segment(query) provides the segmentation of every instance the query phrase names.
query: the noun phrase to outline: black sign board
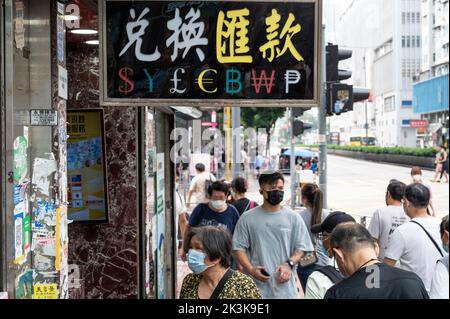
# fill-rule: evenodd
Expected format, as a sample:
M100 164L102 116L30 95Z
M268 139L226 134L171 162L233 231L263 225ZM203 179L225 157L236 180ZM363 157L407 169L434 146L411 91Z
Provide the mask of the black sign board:
M299 104L317 105L318 98L319 58L319 35L320 15L319 0L284 2L244 1L198 1L194 2L146 1L119 1L103 0L101 11L102 33L103 104L122 102L134 102L159 105L214 104L231 104L243 106L285 106Z

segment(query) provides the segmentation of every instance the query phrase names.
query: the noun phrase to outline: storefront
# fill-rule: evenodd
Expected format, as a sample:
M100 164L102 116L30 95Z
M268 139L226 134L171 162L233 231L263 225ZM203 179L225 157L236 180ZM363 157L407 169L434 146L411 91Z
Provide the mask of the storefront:
M172 198L174 167L170 159L170 133L174 125L174 111L168 107L159 108L130 105L100 105L98 30L98 1L78 0L62 3L54 1L20 1L4 0L5 19L2 23L2 80L2 187L1 242L0 291L8 292L8 298L174 298L174 224Z

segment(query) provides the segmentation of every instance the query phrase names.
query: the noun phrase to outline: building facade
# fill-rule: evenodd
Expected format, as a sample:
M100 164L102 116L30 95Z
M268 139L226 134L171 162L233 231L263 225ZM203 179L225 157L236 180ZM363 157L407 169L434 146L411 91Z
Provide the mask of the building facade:
M426 121L426 127L418 131L418 137L421 146L433 147L439 144L445 144L448 148L449 120L448 88L449 60L449 18L448 14L449 6L449 1L443 0L423 0L421 4L422 42L421 67L415 78L416 82L413 89L414 93L414 113L420 116L422 120Z
M393 1L383 0L350 0L341 5L334 13L338 15L335 24L335 30L330 30L335 34L336 44L353 50L353 57L346 61L341 62L340 67L352 70L353 75L349 83L359 87L366 87L370 89L372 94L371 100L354 104L354 111L330 119L330 132L340 131L344 143L348 142L349 137L353 135L374 135L379 146L416 146L416 130L409 125L412 119L420 118L412 111L412 77L420 70L421 47L420 0L397 0Z

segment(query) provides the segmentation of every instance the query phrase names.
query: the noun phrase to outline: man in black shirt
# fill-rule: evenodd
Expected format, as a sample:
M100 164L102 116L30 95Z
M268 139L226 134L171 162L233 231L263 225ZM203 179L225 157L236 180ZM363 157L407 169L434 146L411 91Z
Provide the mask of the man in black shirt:
M335 258L342 273L348 277L328 290L324 299L429 299L426 289L421 279L414 273L389 266L378 261L379 248L370 234L362 225L355 223L345 223L336 227L332 233L330 240L330 244Z

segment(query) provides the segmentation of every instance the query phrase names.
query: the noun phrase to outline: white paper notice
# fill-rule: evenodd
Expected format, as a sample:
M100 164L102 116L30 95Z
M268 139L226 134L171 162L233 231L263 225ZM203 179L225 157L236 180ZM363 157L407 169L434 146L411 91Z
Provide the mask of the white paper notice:
M33 168L33 172L32 183L36 185L38 191L42 192L43 195L49 196L50 179L50 175L57 170L57 165L55 160L46 159L42 158L35 158Z

